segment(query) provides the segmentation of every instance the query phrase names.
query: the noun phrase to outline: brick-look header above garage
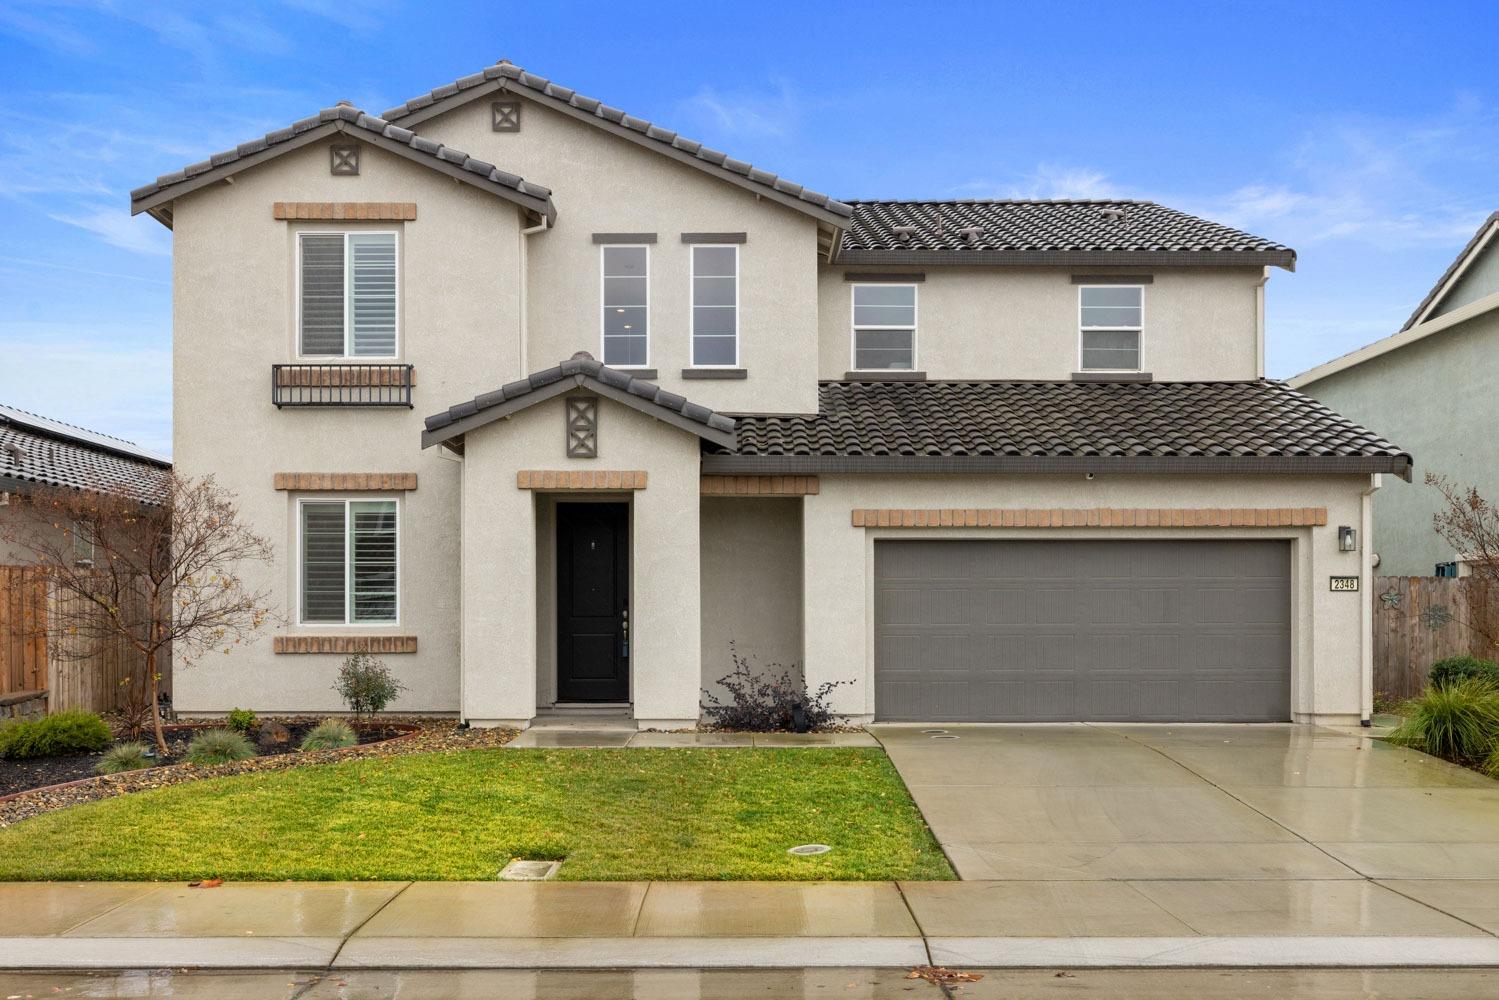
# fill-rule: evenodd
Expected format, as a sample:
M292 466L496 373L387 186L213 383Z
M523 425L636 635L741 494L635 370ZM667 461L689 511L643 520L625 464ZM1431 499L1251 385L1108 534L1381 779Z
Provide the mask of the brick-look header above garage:
M741 476L703 475L700 481L700 493L704 496L794 496L817 495L820 491L820 481L818 476L783 476L767 475L763 476L745 475Z
M287 221L414 221L418 215L416 203L334 202L276 202L273 206L273 219Z
M856 508L851 511L852 526L861 528L996 527L1034 528L1093 527L1279 527L1324 526L1328 520L1326 507L1308 508L1097 508L1075 509L882 509Z
M641 470L521 470L517 472L517 488L524 490L642 490L646 488L647 473Z
M417 489L417 474L408 472L398 473L305 473L277 472L273 478L274 490L290 491L413 491Z
M418 641L417 636L350 636L324 635L320 636L275 636L273 642L273 653L278 654L341 654L364 653L393 654L417 653Z

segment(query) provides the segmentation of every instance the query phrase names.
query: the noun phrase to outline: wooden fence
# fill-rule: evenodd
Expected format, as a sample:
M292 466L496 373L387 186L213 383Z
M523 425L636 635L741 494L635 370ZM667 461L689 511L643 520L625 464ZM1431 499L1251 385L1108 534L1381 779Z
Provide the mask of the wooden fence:
M74 640L91 646L62 648L41 632L48 614L53 613L65 598L48 585L44 570L34 566L0 565L0 700L28 691L46 692L47 712L71 709L106 712L123 708L131 685L141 685L145 679L144 660L140 653L124 641ZM162 691L170 691L170 657L158 667L163 673Z
M1470 577L1458 578L1377 576L1369 597L1373 604L1374 673L1373 686L1376 696L1397 700L1417 696L1424 688L1431 663L1455 655L1472 655L1495 659L1495 651L1487 647L1485 640L1466 624L1474 599L1485 605L1490 600L1485 581Z

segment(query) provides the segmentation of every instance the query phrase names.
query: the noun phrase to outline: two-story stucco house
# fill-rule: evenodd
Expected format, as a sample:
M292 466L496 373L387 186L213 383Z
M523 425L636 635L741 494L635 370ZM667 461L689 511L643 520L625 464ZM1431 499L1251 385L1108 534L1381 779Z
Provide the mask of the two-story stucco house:
M1426 473L1443 476L1463 487L1473 486L1491 502L1499 497L1499 440L1491 431L1499 414L1499 393L1493 376L1495 352L1499 350L1499 211L1490 214L1396 333L1292 377L1289 384L1410 447L1421 463L1410 484L1394 484L1377 495L1374 505L1379 573L1390 575L1464 574L1463 557L1434 529L1433 518L1444 507L1439 490L1424 483Z
M503 62L375 117L345 104L166 176L132 194L133 206L174 230L175 462L184 475L215 474L285 555L271 570L247 569L283 601L290 623L270 640L177 674L178 709L337 710L333 674L347 651L377 650L408 687L399 710L456 713L475 725L524 724L547 714L603 705L646 726L693 725L704 687L729 670L729 641L758 662L800 663L810 685L839 680L833 704L856 720L1357 720L1369 714L1369 630L1364 595L1334 590L1367 578L1369 497L1382 473L1405 474L1409 455L1263 373L1263 297L1267 275L1296 261L1289 248L1148 202L839 202Z

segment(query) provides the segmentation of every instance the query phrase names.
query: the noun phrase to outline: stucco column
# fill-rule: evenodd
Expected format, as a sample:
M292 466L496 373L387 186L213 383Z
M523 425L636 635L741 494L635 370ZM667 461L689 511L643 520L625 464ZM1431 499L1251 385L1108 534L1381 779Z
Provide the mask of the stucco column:
M1356 725L1361 715L1366 617L1362 605L1372 597L1367 591L1371 581L1363 579L1358 592L1339 592L1330 590L1331 576L1362 576L1363 557L1360 552L1340 552L1338 545L1339 525L1360 526L1360 496L1352 493L1338 505L1329 505L1329 524L1311 529L1307 545L1310 568L1309 594L1310 619L1303 617L1303 624L1311 628L1311 662L1301 667L1311 671L1311 684L1299 686L1299 691L1310 700L1293 705L1294 721L1325 724Z
M648 488L635 493L632 499L632 585L630 665L634 714L640 728L681 728L696 724L700 714L701 674L700 492L697 468L697 440L677 432L665 431L675 436L667 442L668 449L681 454L652 471Z
M851 527L848 501L834 490L805 498L803 528L804 675L810 692L826 682L853 681L835 688L829 700L836 712L849 716L852 721L867 721L873 714L873 691L869 681L871 652L868 648L870 614L868 603L872 594L871 566L866 565L870 551L864 530Z
M516 487L514 467L493 452L504 447L501 435L474 434L468 437L463 467L462 506L462 717L477 726L508 725L524 727L536 715L536 518L533 492Z

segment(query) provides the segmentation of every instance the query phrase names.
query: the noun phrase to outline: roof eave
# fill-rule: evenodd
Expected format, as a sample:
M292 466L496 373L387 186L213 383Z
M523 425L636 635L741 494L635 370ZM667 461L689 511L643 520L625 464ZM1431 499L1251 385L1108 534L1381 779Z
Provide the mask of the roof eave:
M1200 266L1256 267L1275 266L1294 272L1297 254L1291 250L1261 251L1208 251L990 250L928 250L914 249L839 249L832 263L852 265L878 264L892 266L1068 266L1072 267L1117 266L1152 267Z
M666 407L628 391L609 385L589 375L577 373L565 375L558 380L478 410L453 422L423 430L421 437L422 448L453 442L470 432L578 388L583 388L650 416L725 449L736 448L737 438L734 430L722 430L694 420Z
M556 220L556 209L550 197L540 197L493 182L458 165L429 156L402 143L339 119L317 125L296 136L192 177L159 189L138 199L132 199L131 214L149 213L170 228L170 204L178 198L307 145L340 133L439 172L456 180L505 199L546 219L549 225Z
M499 93L514 94L630 141L644 148L661 154L739 187L759 197L763 197L810 216L836 229L848 228L851 218L734 173L636 131L573 106L566 101L527 86L518 81L502 77L463 89L445 98L400 114L392 114L388 120L401 122L402 127L413 127L479 98Z
M1422 323L1404 328L1398 332L1291 377L1286 383L1292 388L1299 390L1334 375L1398 350L1408 345L1499 308L1499 291Z
M964 474L1044 474L1253 475L1327 475L1389 473L1411 480L1411 456L1403 454L1396 456L1168 456L1115 457L1107 456L911 456L797 455L790 456L705 454L701 470L706 474L760 475L767 474L912 474L935 475Z

